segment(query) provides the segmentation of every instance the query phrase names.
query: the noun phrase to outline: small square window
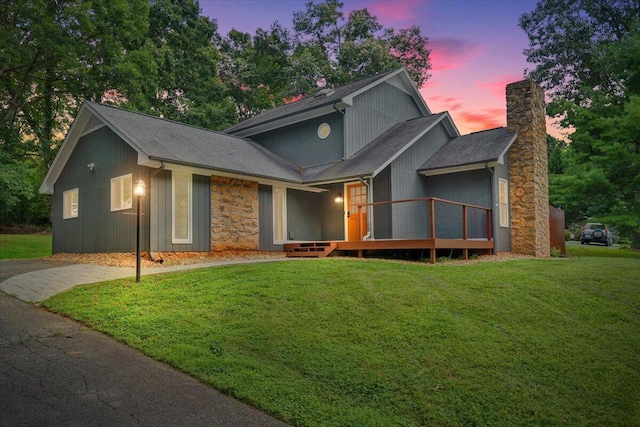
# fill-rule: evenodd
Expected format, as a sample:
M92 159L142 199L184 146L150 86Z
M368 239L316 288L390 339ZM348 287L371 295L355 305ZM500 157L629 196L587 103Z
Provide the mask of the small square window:
M70 219L78 217L78 188L70 190L63 192L63 219Z
M132 173L111 179L111 211L115 211L127 209L132 209Z

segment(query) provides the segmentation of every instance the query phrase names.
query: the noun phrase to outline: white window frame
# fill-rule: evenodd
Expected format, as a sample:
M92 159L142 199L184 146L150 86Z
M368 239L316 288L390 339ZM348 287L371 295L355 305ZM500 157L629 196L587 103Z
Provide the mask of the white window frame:
M509 217L509 182L505 179L499 177L498 188L498 196L499 218L499 223L500 227L505 228L509 228L510 224ZM501 190L504 188L504 191Z
M177 170L173 170L172 173L172 244L192 244L193 230L192 196L193 186L193 181L192 174L188 172ZM176 215L177 211L176 206L176 178L178 175L187 177L187 220L188 236L186 239L176 237Z
M133 187L132 174L128 174L120 176L111 179L110 189L111 191L111 202L110 206L111 212L124 210L128 209L132 209L133 203ZM129 187L131 190L130 194L128 194L128 200L126 195L123 190L125 186L123 185L125 180L128 180L130 183ZM120 182L120 192L118 195L114 190L114 186L116 182Z
M69 219L78 218L79 210L79 192L78 188L74 188L63 192L63 219ZM75 213L73 207L74 203L73 199L75 194Z
M287 202L286 204L287 196L287 192L285 187L280 187L274 186L272 189L273 221L273 238L274 244L284 244L287 240ZM282 235L280 236L277 235L278 227L279 225ZM281 212L277 212L279 208Z

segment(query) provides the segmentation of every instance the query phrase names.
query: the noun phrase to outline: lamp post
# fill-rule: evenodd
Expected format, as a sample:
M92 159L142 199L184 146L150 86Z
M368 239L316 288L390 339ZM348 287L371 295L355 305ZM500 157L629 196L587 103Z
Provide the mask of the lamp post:
M139 179L136 183L134 187L134 194L137 199L137 216L136 239L136 282L140 282L141 261L140 242L141 215L141 200L145 195L146 186L143 180Z

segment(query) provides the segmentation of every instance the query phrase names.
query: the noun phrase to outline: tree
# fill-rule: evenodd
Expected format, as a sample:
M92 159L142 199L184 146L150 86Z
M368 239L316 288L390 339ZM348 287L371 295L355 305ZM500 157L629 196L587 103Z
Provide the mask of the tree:
M272 25L269 31L258 28L253 38L250 34L231 30L226 37L220 41L220 50L222 57L220 68L220 76L236 106L237 115L240 120L253 116L263 110L272 108L283 103L285 98L290 96L293 86L292 82L293 70L290 59L291 49L291 39L289 33L276 21Z
M428 71L431 67L429 57L430 52L427 47L428 39L421 35L419 27L415 26L397 31L392 28L384 28L372 14L366 9L355 10L349 13L346 22L342 11L343 3L336 0L328 0L316 4L312 2L306 3L307 10L294 13L293 23L297 42L294 57L303 58L307 69L313 69L318 73L308 77L316 81L323 78L331 85L340 85L399 66L405 66L417 86L421 87L430 76ZM308 66L311 62L315 63L315 67Z
M4 108L1 133L3 149L14 157L26 154L41 157L45 165L50 163L56 151L56 135L62 130L75 111L79 99L98 99L110 83L110 68L122 58L123 52L131 48L140 37L145 26L147 3L142 0L96 0L92 2L50 1L39 0L29 1L13 1L7 0L0 20L0 40L3 46L0 56L0 85L3 91L0 100Z
M5 0L0 17L0 103L4 107L0 121L0 167L3 180L10 179L13 184L0 187L0 198L7 201L3 206L3 222L25 219L24 201L34 200L39 197L33 188L32 176L42 176L54 158L63 132L83 99L99 99L103 92L113 84L111 71L128 49L135 48L146 28L147 2L143 0L96 0L89 2L32 0L28 1Z
M624 54L624 40L637 31L640 17L640 3L636 0L540 0L534 11L522 15L519 22L520 26L528 36L530 44L524 51L528 61L536 66L528 75L539 83L553 99L565 100L580 104L588 101L588 94L583 89L590 88L613 94L623 94L632 89L637 94L638 87L637 72L640 59L630 53ZM625 69L636 76L632 85L630 78ZM624 62L636 65L635 69L624 66Z
M295 12L293 18L293 34L283 28L276 20L268 30L258 29L253 35L232 30L217 43L221 54L220 76L235 103L238 119L244 119L302 96L314 95L321 88L323 80L329 86L346 84L374 74L404 65L419 88L429 77L430 63L426 37L421 36L418 26L398 31L391 28L385 29L367 9L353 10L345 20L342 10L343 3L336 0L327 0L319 3L307 2L305 11Z
M115 87L124 101L122 105L131 109L194 125L215 129L222 129L234 123L236 118L234 104L228 100L226 89L218 77L218 65L220 58L215 42L219 37L215 21L200 15L199 3L194 0L154 0L150 2L148 31L145 35L145 42L135 50L129 52L116 71L120 84Z
M524 51L529 61L536 65L529 75L540 82L552 99L548 111L563 118L562 125L575 128L570 143L564 151L563 174L550 174L550 198L554 204L561 204L576 215L587 215L614 224L618 230L630 236L634 247L640 247L640 212L638 205L640 182L640 3L632 0L601 1L587 0L542 0L534 11L521 17L520 24L529 37L530 47Z

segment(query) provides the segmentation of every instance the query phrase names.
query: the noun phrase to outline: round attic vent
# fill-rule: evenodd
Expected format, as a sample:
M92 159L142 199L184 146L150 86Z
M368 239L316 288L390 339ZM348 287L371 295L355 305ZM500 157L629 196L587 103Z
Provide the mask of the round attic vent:
M331 130L330 125L327 123L322 123L318 128L317 135L318 133L319 138L323 140L327 138L330 134Z

